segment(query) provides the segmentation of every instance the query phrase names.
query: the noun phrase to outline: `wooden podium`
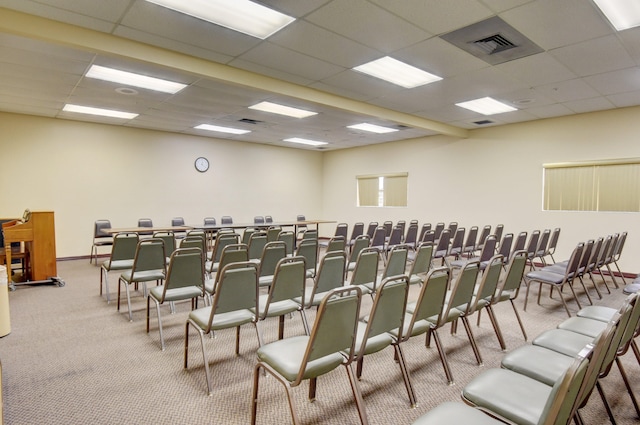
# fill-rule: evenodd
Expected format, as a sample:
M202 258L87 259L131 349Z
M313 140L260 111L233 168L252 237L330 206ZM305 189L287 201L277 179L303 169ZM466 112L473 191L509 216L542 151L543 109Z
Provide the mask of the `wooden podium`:
M25 252L28 258L27 277L27 282L11 283L12 290L14 285L19 284L54 283L61 287L65 283L57 277L54 213L50 211L31 212L26 210L22 219L9 221L2 224L2 231L4 236L6 265L10 265L12 252L11 242L23 242L25 246Z

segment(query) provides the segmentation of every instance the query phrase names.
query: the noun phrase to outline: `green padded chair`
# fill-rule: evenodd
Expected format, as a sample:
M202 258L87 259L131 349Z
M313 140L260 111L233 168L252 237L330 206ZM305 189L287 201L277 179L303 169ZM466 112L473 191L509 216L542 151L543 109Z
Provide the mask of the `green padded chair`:
M206 261L205 266L206 271L210 276L214 274L218 269L221 255L225 247L229 245L238 244L241 236L233 232L222 232L217 235L211 256L211 258Z
M133 263L132 268L122 273L118 282L118 295L117 310L120 311L120 302L121 284L124 284L126 292L127 298L129 321L133 320L131 307L130 292L129 286L133 283L136 287L141 282L143 286L143 296L147 297L147 282L154 281L158 284L164 280L166 275L166 259L164 247L164 242L160 239L151 238L140 240L138 244Z
M104 261L101 266L100 275L100 294L102 297L102 283L104 282L107 303L111 302L108 284L108 271L118 271L127 270L132 268L137 246L139 241L139 235L136 233L129 233L123 232L115 235L113 239L113 244L111 254L108 260Z
M267 242L264 247L258 264L259 270L259 285L262 287L269 287L273 281L275 272L279 261L286 257L286 244L281 241L275 241L271 242Z
M348 271L354 270L358 257L361 251L366 248L370 248L370 239L368 235L358 235L352 242L349 257L348 267ZM376 251L378 254L379 256L379 251Z
M290 231L284 230L279 233L278 238L277 240L285 242L286 248L286 252L287 256L289 256L293 255L295 242L295 235L293 231Z
M111 225L110 220L102 219L104 220L96 220L94 224L94 233L92 245L90 253L90 265L95 258L95 263L97 266L98 258L98 247L113 246L113 236L110 234L103 231L105 229L110 229Z
M428 242L421 242L416 249L411 265L409 273L410 284L421 284L431 268L431 262L433 253L434 245Z
M344 236L333 236L329 241L326 247L326 252L339 251L345 251L346 247L346 244Z
M206 245L206 240L205 236L197 234L195 235L188 234L184 239L182 239L179 245L180 248L200 248L203 253L207 252Z
M406 305L409 288L409 280L407 276L393 276L382 281L372 307L366 321L359 321L356 337L355 353L357 360L356 375L359 380L362 375L365 356L378 352L392 345L395 352L395 358L400 368L403 378L411 407L415 407L417 403L415 393L411 384L403 353L400 344L403 336L397 331L403 329ZM396 329L395 335L390 333Z
M525 341L528 339L527 335L521 319L514 302L518 296L523 279L523 277L526 265L526 250L519 250L511 254L509 260L509 265L503 283L498 289L492 303L494 305L509 300L523 335Z
M407 245L396 245L389 252L388 256L384 257L385 261L385 266L382 273L377 278L375 281L365 284L365 286L369 289L369 293L374 296L380 283L387 278L393 276L404 275L406 272L406 267L408 256L410 249Z
M476 312L478 316L477 323L479 325L482 310L486 310L502 351L506 350L506 344L493 310L493 301L497 299L496 296L504 261L504 257L498 253L492 257L486 265L483 271L480 283L477 286L471 306L471 308L467 315Z
M279 236L282 231L282 228L278 226L273 226L275 227L269 227L267 230L267 238L268 242L277 241Z
M251 235L247 244L248 246L249 259L254 261L259 262L266 244L267 244L267 236L266 232L262 231L254 231Z
M170 231L163 231L161 232L154 232L153 237L154 238L163 240L165 248L165 254L167 257L167 264L169 263L171 255L176 249L176 236L174 232Z
M373 286L378 278L379 254L379 250L373 247L370 247L360 250L352 273L348 282L344 282L350 285L360 287L363 293L364 294L368 294L372 291L369 288Z
M176 301L191 300L191 309L197 308L198 297L204 297L204 253L198 248L182 248L174 251L171 255L166 278L163 285L152 287L149 291L147 299L146 332L149 333L150 325L150 303L152 299L155 303L158 321L158 326L162 352L165 348L162 323L160 311L160 306L166 302L171 303Z
M425 319L430 323L427 335L426 347L430 347L430 336L434 337L437 349L449 384L454 384L453 376L446 355L444 348L438 335L438 330L448 323L452 323L452 333L456 330L456 322L459 318L462 321L478 365L482 365L482 359L479 351L467 316L471 311L473 297L479 272L479 261L469 261L462 269L456 280L448 297L448 301L443 306L441 314L432 316ZM409 303L407 310L411 313L415 307Z
M316 271L318 259L318 254L319 248L317 239L304 239L300 241L296 250L296 256L302 256L305 258L307 270L306 277L309 278L314 278L316 274Z
M306 284L305 271L306 269L304 257L283 257L278 261L273 274L268 293L260 295L259 304L260 309L257 315L259 320L265 320L271 317L279 317L278 335L278 339L283 339L284 335L285 315L297 311L300 313L305 333L309 335L309 327L304 310L304 305L300 302L304 297Z
M296 298L296 302L303 304L307 308L319 305L326 294L335 289L343 286L346 262L346 253L335 251L323 257L320 263L317 274L315 275L312 290L306 292L304 302L302 298ZM307 271L309 268L307 264Z
M221 253L220 260L217 264L219 268L218 272L213 272L213 278L211 272L208 272L205 281L205 293L210 306L219 278L223 275L219 271L223 269L227 265L233 263L241 263L249 261L247 244L230 244L225 246Z
M332 371L342 365L346 370L359 415L362 424L369 424L358 382L354 375L352 364L354 358L356 334L362 294L358 288L346 287L330 291L320 303L312 331L309 336L295 336L264 345L257 350L258 362L254 370L253 398L251 424L256 424L259 382L261 371L265 371L283 385L286 391L293 423L300 423L294 407L291 389L298 386L305 380L309 380L309 399L314 402L316 395L317 378Z
M197 309L190 312L185 330L184 368L188 368L188 347L190 326L199 332L203 356L207 385L207 394L211 395L212 387L209 368L209 363L205 347L204 336L215 331L232 328L236 328L236 341L235 354L239 355L240 333L240 325L252 323L256 329L259 346L262 345L255 311L259 309L258 303L259 291L257 266L250 262L230 263L220 270L221 276L218 282L211 306Z

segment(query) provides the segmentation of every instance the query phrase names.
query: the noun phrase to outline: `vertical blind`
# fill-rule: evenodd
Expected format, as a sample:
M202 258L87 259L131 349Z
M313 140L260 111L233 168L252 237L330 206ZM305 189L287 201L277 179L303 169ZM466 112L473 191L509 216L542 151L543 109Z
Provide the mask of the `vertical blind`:
M407 206L407 191L408 173L393 173L391 174L382 174L376 175L356 176L357 182L357 194L358 206L400 207Z
M544 164L544 210L601 211L615 211L636 212L640 211L640 158L576 163Z

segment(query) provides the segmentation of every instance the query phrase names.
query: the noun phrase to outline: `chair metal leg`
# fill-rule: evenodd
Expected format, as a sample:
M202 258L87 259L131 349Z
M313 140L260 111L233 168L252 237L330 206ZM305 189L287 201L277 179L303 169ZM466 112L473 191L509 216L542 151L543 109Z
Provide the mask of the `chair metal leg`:
M617 356L615 360L623 380L632 402L636 411L636 413L640 418L640 408L638 402L632 389L629 382L628 377L625 371L621 362Z
M317 378L312 378L310 379L309 380L309 392L308 397L311 402L313 402L316 400L317 382Z
M470 325L467 316L462 316L461 318L473 350L478 365L481 366L483 363L479 350L477 345Z
M210 378L209 364L207 355L205 347L204 334L203 329L197 328L200 338L203 356L207 386L207 395L211 397L212 393ZM186 357L185 358L185 366L186 364ZM186 355L186 350L184 354Z
M305 312L304 313L304 308L301 308L299 311L301 315L304 329L306 335L310 335L310 332L308 323Z
M161 317L160 310L160 304L157 300L153 299L156 304L156 308L158 320L159 333L160 337L161 345L161 350L165 352L165 345L163 335L163 330Z
M491 305L488 305L486 308L495 333L500 345L501 348L504 352L506 349L506 344L505 342L497 320L494 313ZM480 311L478 311L479 315Z
M596 383L596 387L600 396L606 411L612 424L616 425L616 421L610 406L607 400L603 389L599 381L599 379Z
M358 385L357 380L354 376L352 365L351 363L345 365L347 373L358 412L361 424L364 425L368 425L368 420L361 392Z
M127 282L125 282L125 288L126 292L127 300L128 307L129 321L132 322L132 311L131 307L130 298L129 283Z
M434 338L439 355L442 364L444 369L447 380L449 385L453 385L454 383L452 373L447 360L445 351L443 347L436 329L433 329L432 333Z
M409 399L411 408L415 408L417 405L417 398L413 387L410 378L408 370L406 366L405 358L402 350L398 342L393 344L395 357L400 367L403 378Z
M511 304L516 317L519 324L524 337L524 340L527 341L528 339L527 335L522 322L519 314L514 303L514 299L511 299L509 300Z
M100 294L102 297L102 287L103 278L104 276L105 291L108 305L110 302L110 296L108 282L108 271L103 267L101 267L100 282Z

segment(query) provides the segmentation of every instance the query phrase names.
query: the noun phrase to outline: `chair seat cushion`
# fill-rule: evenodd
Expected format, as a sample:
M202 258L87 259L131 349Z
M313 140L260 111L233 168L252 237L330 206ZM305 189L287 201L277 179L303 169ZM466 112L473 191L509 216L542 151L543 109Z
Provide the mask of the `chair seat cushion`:
M445 402L432 409L425 414L419 417L412 425L432 425L455 424L484 425L500 425L504 423L491 417L480 410L458 402Z
M526 274L526 278L530 280L534 280L540 282L550 283L555 284L559 284L563 282L564 278L564 274L562 274L541 270L536 270L530 272Z
M475 378L465 386L462 393L464 398L478 407L487 409L509 420L521 425L536 425L543 412L552 387L523 375L504 369L495 368L487 370Z
M198 297L202 295L202 289L196 286L187 286L178 288L168 289L165 295L164 300L165 302L170 301L177 301L190 299ZM164 286L155 286L150 289L149 294L151 296L157 300L161 300L163 294Z
M255 316L253 312L248 309L239 310L223 313L219 313L215 314L211 329L216 330L240 326L255 320ZM190 312L189 318L202 329L207 329L209 319L211 312L211 307L204 307Z
M365 355L371 354L382 350L390 345L394 342L394 337L385 332L378 335L368 338L365 349L364 354ZM367 324L366 322L359 322L356 337L356 355L362 354L362 347L364 340L364 334L366 330Z
M164 270L159 269L155 270L136 271L134 274L133 270L129 270L121 274L122 279L128 282L144 282L158 280L164 280L165 276Z
M532 341L532 344L550 349L569 356L575 356L588 344L592 342L594 338L567 330L561 329L552 329L542 333Z
M257 350L258 359L270 366L286 379L291 382L295 380L300 370L304 355L306 351L309 340L309 336L305 335L287 338L264 345ZM307 379L319 376L332 370L344 363L346 359L341 353L333 353L308 363L302 379Z
M607 326L607 322L603 322L598 320L581 317L571 317L558 325L558 329L562 329L582 334L594 338L598 336Z
M527 345L516 349L506 354L503 358L501 364L502 367L513 371L549 385L553 386L558 379L560 379L573 362L574 358L543 347L532 345Z
M583 317L601 321L604 322L608 322L615 314L618 310L614 308L601 306L587 306L578 311L577 316L579 317Z
M296 302L291 299L284 300L273 302L268 306L268 314L266 317L272 317L281 316L285 314L299 310L301 308L301 304ZM259 304L259 310L260 308L259 317L265 317L265 311L267 307L268 294L260 295ZM255 308L252 308L251 311L255 312Z
M133 259L128 259L130 260L120 260L112 261L108 260L103 263L102 267L108 271L115 270L123 270L132 269L133 265Z

